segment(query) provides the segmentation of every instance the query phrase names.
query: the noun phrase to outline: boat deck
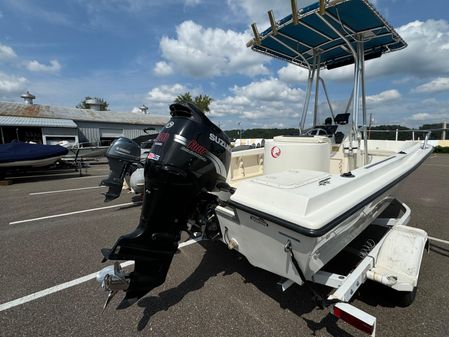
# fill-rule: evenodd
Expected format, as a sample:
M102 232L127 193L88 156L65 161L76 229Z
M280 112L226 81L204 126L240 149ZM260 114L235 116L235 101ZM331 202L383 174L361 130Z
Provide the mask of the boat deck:
M0 253L2 257L0 279L0 336L159 336L317 336L361 336L358 331L328 315L328 311L316 309L307 290L295 285L282 294L276 287L277 276L253 267L235 251L230 251L221 243L206 242L185 246L175 257L165 284L127 310L115 311L120 298L115 298L103 314L102 307L106 297L93 278L80 279L103 268L99 248L112 246L118 236L135 228L141 208L131 204L131 194L125 193L112 203L104 204L102 196L103 188L97 188L99 182L108 172L107 165L96 165L89 169L89 176L80 177L77 172L62 172L43 177L17 178L11 186L0 186L0 204L3 208L0 223ZM352 304L378 318L377 336L448 336L449 332L446 320L449 315L449 307L445 304L449 299L449 245L433 242L430 254L425 254L422 266L416 300L409 308L398 308L386 299L388 295L380 286L372 284L364 285ZM399 198L413 209L410 225L425 229L431 237L449 240L449 211L446 203L449 198L449 155L432 155L425 163L406 179L399 189ZM25 296L44 290L41 298L26 303ZM2 310L4 304L18 299L10 309ZM72 280L77 280L78 284L70 287ZM59 290L51 287L60 286Z

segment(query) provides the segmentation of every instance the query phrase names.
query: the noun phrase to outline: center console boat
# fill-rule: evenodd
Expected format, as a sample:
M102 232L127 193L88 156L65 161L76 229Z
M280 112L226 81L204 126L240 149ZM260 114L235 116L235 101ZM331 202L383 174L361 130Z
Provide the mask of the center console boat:
M265 142L265 147L231 153L227 136L192 104L175 104L170 107L172 118L154 141L146 161L144 201L139 225L133 233L120 237L112 249L102 251L106 260L135 260L135 271L129 274L123 272L117 264L100 274L99 280L112 296L118 290L126 290L125 301L136 300L164 281L180 238L179 233L193 223L205 238L217 238L246 257L251 264L283 277L290 284L321 283L338 288L332 300L347 302L358 287L368 278L409 294L416 288L423 247L428 239L425 232L405 226L410 213L408 207L396 201L395 193L397 186L431 154L433 148L427 143L428 135L424 141L394 141L370 140L368 136L368 120L365 95L365 61L405 48L406 43L367 0L323 0L298 10L296 1L292 0L292 14L276 22L272 10L267 13L271 26L261 33L252 25L254 36L247 46L260 53L283 60L308 70L307 89L297 136L279 136ZM363 250L363 257L375 254L355 267L358 272L340 279L353 281L344 283L334 275L324 271L326 265L362 235L370 225L379 221L380 215L396 203L402 207L403 217L384 221L388 228L382 236ZM337 68L354 64L353 86L345 110L335 113L320 70ZM131 160L138 160L139 151L130 142L130 148L123 147L124 141L118 141L109 151L112 174L105 184L117 189ZM330 115L323 124L319 122L318 112L320 84L324 92ZM336 312L345 311L357 318L358 310L335 304ZM373 333L372 320L362 317L362 323L371 326L366 332ZM311 127L306 128L307 118L312 120ZM313 90L315 98L309 113Z

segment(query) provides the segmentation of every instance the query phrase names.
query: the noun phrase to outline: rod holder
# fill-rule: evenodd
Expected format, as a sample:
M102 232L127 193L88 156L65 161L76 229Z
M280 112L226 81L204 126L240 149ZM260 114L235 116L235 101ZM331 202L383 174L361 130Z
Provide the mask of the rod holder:
M291 0L292 16L294 26L295 24L296 26L299 22L299 19L297 5L297 0Z
M252 23L251 26L254 36L254 44L259 45L261 42L260 34L259 34L256 23Z
M325 0L320 0L319 3L320 1L319 8L319 13L320 15L324 15L326 11L325 4Z
M270 23L272 30L272 34L275 35L278 33L277 25L275 19L274 20L274 15L272 10L270 10L269 12L268 10L268 15Z

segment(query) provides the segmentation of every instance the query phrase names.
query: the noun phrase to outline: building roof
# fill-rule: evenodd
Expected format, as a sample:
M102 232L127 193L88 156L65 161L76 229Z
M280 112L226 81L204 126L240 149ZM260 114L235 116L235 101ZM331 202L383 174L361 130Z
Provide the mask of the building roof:
M169 116L148 115L133 113L124 113L108 111L97 111L93 110L72 108L35 104L27 104L7 102L0 102L0 116L30 117L37 118L63 119L77 121L101 122L112 123L120 123L142 125L163 125L167 123L169 119Z
M76 124L73 120L67 119L43 118L26 117L8 116L0 116L0 126L20 126L43 127L48 127L71 128L77 128Z

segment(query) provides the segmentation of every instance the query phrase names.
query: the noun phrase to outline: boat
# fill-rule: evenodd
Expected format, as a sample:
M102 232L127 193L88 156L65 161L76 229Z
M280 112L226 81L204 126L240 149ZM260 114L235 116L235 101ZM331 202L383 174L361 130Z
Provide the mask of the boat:
M92 158L104 157L109 146L102 146L88 145L81 143L71 144L70 145L60 144L60 145L65 147L69 150L68 154L63 158L66 160L74 160L74 161L87 159Z
M153 144L154 140L158 135L158 133L153 130L143 129L146 134L135 138L132 140L137 143L140 146L141 150L141 161L144 165L144 163L148 155ZM154 132L152 133L148 133L146 132Z
M292 14L276 22L272 11L267 12L271 26L260 34L256 25L252 25L254 37L247 44L252 50L308 69L308 79L304 105L296 136L280 136L265 140L265 147L231 152L227 136L192 104L174 104L170 106L171 119L160 132L149 152L145 166L145 191L141 217L137 230L119 238L112 248L101 250L105 260L135 260L134 273L125 273L117 262L100 273L98 280L109 293L108 302L118 290L125 290L124 303L131 304L164 281L174 254L177 250L180 230L189 229L200 232L203 238L217 238L246 257L251 264L278 275L289 284L306 285L311 282L321 283L337 289L325 304L334 307L334 314L360 320L368 333L375 333L375 319L368 315L361 315L347 303L366 278L382 283L412 298L416 288L423 248L428 235L423 231L405 226L410 216L410 208L397 200L395 193L398 184L421 165L434 150L428 142L429 135L422 141L388 141L368 139L368 120L365 95L365 61L405 48L407 44L367 0L323 0L298 10L296 1L292 0ZM354 64L354 82L345 110L335 113L331 104L320 70L337 68ZM361 261L348 276L327 272L326 267L348 247L358 241L373 224L381 233L377 241L368 239L359 251ZM109 154L111 173L109 181L120 182L121 175L140 152L133 144L121 142L112 145ZM320 123L318 109L320 84L328 102L330 116ZM312 113L308 116L313 87L316 91ZM393 212L403 215L389 218L384 215ZM306 127L308 117L312 120L311 127Z
M309 280L384 211L395 197L395 191L398 184L418 167L432 153L432 147L427 142L369 140L367 134L369 124L366 110L364 61L406 48L406 43L369 2L362 0L319 2L298 11L293 0L292 14L276 22L272 11L267 12L272 27L259 34L256 24L252 25L254 37L248 44L253 50L307 69L309 73L305 101L299 127L300 134L296 137L278 137L266 141L263 159L263 170L253 169L249 176L245 173L246 167L242 160L230 167L234 174L228 182L237 188L225 207L219 205L216 210L222 232L226 232L229 239L238 242L238 249L252 264L301 284ZM337 68L354 63L354 84L346 109L339 114L334 114L320 70ZM321 83L328 103L330 116L320 125L318 117L319 87ZM290 258L283 248L289 240L300 269L288 267ZM313 87L316 87L311 128L305 128Z
M58 145L47 145L15 141L7 144L0 144L0 180L4 178L7 172L12 169L23 169L44 167L53 165L65 155L68 153L67 149Z
M0 144L0 168L4 168L35 167L41 167L48 166L53 164L66 154L67 154L68 150L61 146L57 145L47 145L30 143L18 142L7 143L9 144Z

